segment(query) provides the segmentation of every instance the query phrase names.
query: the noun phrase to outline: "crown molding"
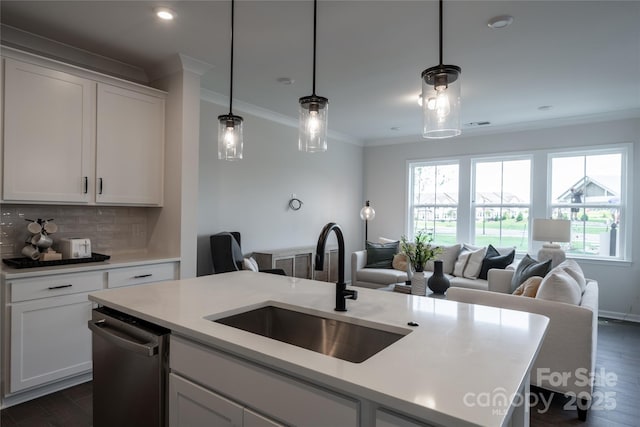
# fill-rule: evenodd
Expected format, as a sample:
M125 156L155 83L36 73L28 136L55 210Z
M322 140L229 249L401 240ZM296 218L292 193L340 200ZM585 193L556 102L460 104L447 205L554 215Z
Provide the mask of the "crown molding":
M150 73L150 80L155 81L178 72L186 71L201 76L210 70L214 68L214 65L199 60L181 53L173 55L164 61L156 65Z
M234 99L233 104L234 110L240 111L258 117L293 128L298 128L299 124L298 119L285 115L248 103ZM229 102L229 96L207 89L201 87L201 99L208 102L222 106L228 106ZM329 130L327 135L332 139L359 146L364 145L362 141L358 139L342 133Z
M636 118L640 118L640 109L629 109L589 115L565 117L543 120L538 120L508 124L464 129L461 135L450 140L457 140L484 135L500 134L514 132L537 130L563 127L591 123L603 122ZM401 137L375 140L375 139L364 141L364 147L385 146L389 145L415 143L426 140L420 135L406 135Z
M126 80L148 85L149 79L144 69L100 55L63 43L50 39L4 24L0 24L1 40L2 45L65 63L89 69Z

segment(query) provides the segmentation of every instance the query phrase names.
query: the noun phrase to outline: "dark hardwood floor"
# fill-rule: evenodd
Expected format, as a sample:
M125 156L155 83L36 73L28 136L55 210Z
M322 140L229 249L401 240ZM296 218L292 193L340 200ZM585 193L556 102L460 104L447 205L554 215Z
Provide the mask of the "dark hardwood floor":
M597 363L597 372L606 374L606 380L594 388L594 403L597 407L591 408L586 422L579 422L575 409L569 408L573 402L560 395L532 388L532 395L542 393L546 402L552 401L547 411L542 403L531 408L531 427L564 426L601 427L640 427L640 324L613 320L601 319L599 325ZM0 412L1 427L48 427L53 426L76 427L88 427L92 425L92 383L86 383L32 401L5 409Z

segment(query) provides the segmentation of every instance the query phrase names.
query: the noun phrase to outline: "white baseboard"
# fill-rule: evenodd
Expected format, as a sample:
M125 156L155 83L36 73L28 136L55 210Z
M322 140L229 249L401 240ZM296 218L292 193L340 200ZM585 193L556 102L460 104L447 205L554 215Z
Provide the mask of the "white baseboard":
M640 323L640 315L635 314L623 313L616 312L610 311L599 310L599 317L602 317L611 319L627 321Z

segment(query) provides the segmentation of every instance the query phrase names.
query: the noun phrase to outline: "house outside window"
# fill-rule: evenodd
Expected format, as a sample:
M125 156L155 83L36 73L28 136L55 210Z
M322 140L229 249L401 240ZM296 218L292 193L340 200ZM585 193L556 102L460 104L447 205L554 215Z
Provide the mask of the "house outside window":
M459 164L455 162L419 162L409 164L409 235L411 239L418 231L432 234L434 241L440 244L456 244L459 180Z
M529 242L529 218L531 199L531 159L522 157L509 159L481 159L473 161L473 187L472 212L474 225L472 228L474 245L485 246L491 244L495 246L513 246L519 251L527 251Z
M626 223L624 215L625 199L625 169L627 153L625 147L616 149L583 151L579 153L550 154L550 183L551 191L549 204L551 208L553 218L571 219L571 241L563 245L568 256L572 255L602 258L623 258Z

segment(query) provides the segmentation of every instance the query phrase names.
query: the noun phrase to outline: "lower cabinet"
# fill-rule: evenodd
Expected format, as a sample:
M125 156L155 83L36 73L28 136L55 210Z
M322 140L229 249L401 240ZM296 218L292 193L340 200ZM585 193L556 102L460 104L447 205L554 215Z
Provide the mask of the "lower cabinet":
M170 389L169 404L169 417L172 426L185 425L224 425L273 426L280 422L285 425L316 426L358 426L359 402L351 398L308 383L256 364L176 336L172 335L170 365L172 382L181 379L183 388L190 384L188 398L184 391L180 394L177 388ZM207 424L208 420L224 416L228 417L229 424ZM232 416L241 407L243 424L233 424ZM187 413L197 419L189 418L192 422L180 422ZM191 381L198 381L198 386Z
M221 427L274 427L282 425L250 410L224 397L175 374L169 374L169 423L170 427L188 426L193 427L208 427L212 426Z
M92 305L87 298L87 293L76 294L35 300L13 304L11 308L11 347L10 392L15 392L86 372L91 371L91 338L87 323L91 316Z

